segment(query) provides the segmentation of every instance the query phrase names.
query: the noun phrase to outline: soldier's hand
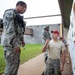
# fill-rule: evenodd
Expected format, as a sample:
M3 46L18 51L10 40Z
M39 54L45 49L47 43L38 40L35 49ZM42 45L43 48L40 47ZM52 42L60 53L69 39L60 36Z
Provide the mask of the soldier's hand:
M64 70L64 66L62 65L60 65L60 71L63 71Z
M18 48L14 48L14 52L20 53L21 51L20 47L16 47Z
M22 42L22 47L26 46L25 45L25 42Z
M48 45L48 44L50 40L48 39L47 39L45 44Z

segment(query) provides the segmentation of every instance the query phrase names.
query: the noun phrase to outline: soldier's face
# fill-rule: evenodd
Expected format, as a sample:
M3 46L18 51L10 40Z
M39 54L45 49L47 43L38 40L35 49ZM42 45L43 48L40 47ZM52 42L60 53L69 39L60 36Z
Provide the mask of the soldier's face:
M56 34L53 33L52 35L53 39L58 39L58 36L60 35Z
M46 31L49 31L49 28L46 28Z
M24 6L19 6L19 13L21 14L25 13L27 8Z

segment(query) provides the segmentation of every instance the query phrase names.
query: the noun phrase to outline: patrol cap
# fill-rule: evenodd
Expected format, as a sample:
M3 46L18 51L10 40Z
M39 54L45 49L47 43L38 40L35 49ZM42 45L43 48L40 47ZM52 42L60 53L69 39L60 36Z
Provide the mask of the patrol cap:
M49 26L45 26L44 29L47 28L49 28Z

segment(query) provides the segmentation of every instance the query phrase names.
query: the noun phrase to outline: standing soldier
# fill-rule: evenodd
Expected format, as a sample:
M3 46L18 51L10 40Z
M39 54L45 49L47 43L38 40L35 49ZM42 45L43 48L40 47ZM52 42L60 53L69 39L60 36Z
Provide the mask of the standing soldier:
M23 18L19 15L22 14L25 12L26 12L27 6L25 2L21 1L19 1L18 3L17 1L16 8L14 9L9 9L4 12L3 19L3 29L2 40L2 44L4 49L4 53L6 64L5 75L17 75L18 67L19 69L20 59L20 55L21 49L20 48L21 44L23 46L25 46L23 35L23 29L26 29L22 27L24 27L24 23Z
M49 26L45 26L43 31L42 32L42 44L44 45L47 39L48 39L52 40L51 39L49 31ZM47 50L44 52L45 62L46 63L48 57ZM45 73L43 71L42 75ZM45 71L46 71L46 70L45 69Z
M62 42L58 39L59 35L59 32L57 31L53 31L52 38L53 36L52 40L48 40L50 39L46 40L46 42L42 49L42 52L46 51L48 48L48 58L46 64L46 71L44 75L60 75L60 71L63 71L64 70L65 56L65 46L63 42ZM62 62L60 66L60 56L62 50Z

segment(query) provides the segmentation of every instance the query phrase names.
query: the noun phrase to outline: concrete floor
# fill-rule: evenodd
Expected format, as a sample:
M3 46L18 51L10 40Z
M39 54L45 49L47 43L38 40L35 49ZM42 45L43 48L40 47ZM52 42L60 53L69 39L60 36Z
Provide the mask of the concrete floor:
M18 73L18 75L41 75L45 67L44 61L44 57L43 53L38 56L32 59L21 65L20 66ZM71 69L70 64L68 64L65 62L64 72L63 70L62 75L72 75L72 73Z

